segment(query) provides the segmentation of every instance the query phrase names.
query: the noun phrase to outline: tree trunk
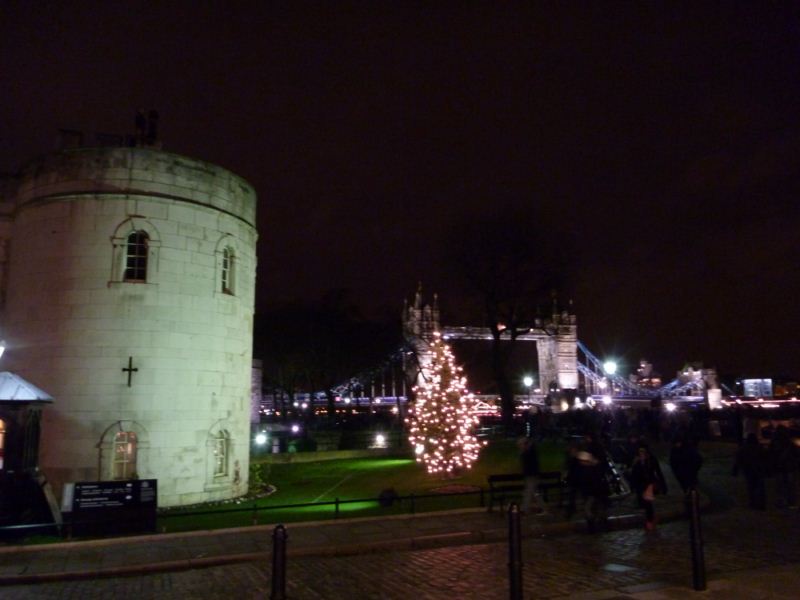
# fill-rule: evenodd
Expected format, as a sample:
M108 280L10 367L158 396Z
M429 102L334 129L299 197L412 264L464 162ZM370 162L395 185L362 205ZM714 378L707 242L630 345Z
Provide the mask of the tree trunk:
M510 342L508 348L504 350L501 346L501 342L498 334L493 341L492 356L492 369L494 378L497 385L501 401L501 414L502 422L507 431L512 430L515 411L515 406L513 389L507 373L507 368L512 348L513 342Z
M327 386L325 393L327 401L327 407L329 420L332 422L335 420L336 407L335 406L335 397L332 390Z

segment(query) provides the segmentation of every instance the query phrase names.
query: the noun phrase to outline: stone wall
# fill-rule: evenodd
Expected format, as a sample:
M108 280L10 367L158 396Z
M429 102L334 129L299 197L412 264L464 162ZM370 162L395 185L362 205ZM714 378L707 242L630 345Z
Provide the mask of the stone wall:
M141 148L108 148L65 151L31 163L21 173L11 234L7 302L3 317L9 367L49 392L56 400L45 412L40 466L57 489L66 481L111 479L114 435L119 431L134 431L138 437L137 476L159 479L159 505L172 506L233 497L247 492L252 335L256 260L255 193L244 180L219 167L173 154ZM149 238L147 282L124 282L126 236L133 230L146 230ZM235 251L233 294L223 293L220 283L223 248ZM221 432L229 434L226 474L215 476L214 437ZM128 387L129 356L135 371Z

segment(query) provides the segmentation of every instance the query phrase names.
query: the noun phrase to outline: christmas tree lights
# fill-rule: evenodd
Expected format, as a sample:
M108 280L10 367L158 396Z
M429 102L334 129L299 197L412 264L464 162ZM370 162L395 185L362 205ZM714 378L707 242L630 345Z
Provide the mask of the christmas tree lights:
M416 400L409 413L409 440L415 452L417 462L425 464L428 473L452 476L462 469L469 469L478 456L481 444L473 434L473 429L478 423L475 397L466 391L466 379L462 374L462 370L456 363L451 350L437 331L431 344L432 360L430 366L423 375L423 382L414 388Z

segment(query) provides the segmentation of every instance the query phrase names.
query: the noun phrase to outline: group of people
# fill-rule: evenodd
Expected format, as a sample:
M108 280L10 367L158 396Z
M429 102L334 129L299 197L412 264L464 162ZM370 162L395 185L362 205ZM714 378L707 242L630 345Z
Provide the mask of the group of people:
M800 469L800 450L795 444L786 426L780 425L770 433L769 443L762 444L755 433L749 433L737 453L732 473L735 477L740 472L744 475L750 508L764 511L767 505L766 478L770 476L775 477L776 506L794 509L798 507L797 489Z
M579 500L590 532L605 524L610 495L620 493L621 474L616 471L615 463L623 466L625 479L644 513L646 530L653 530L656 526L656 500L659 495L667 493L667 484L658 460L645 440L632 433L622 446L613 446L615 453L612 461L602 442L603 437L587 434L569 444L565 459L566 515L569 519L576 513ZM766 478L774 478L775 506L796 509L800 504L800 446L785 425L769 426L762 432L761 441L756 433L748 434L736 453L733 475L743 474L750 507L759 510L767 509ZM684 495L696 487L703 460L698 450L691 426L671 432L672 444L669 455L669 466ZM523 512L544 512L544 507L535 503L539 463L536 445L530 438L526 438L521 456L526 485L522 507Z
M603 444L597 437L588 434L568 445L565 463L567 496L566 515L570 519L576 512L579 498L583 504L583 511L589 532L605 527L610 494L622 491L620 477ZM646 528L649 532L656 527L655 496L667 493L667 484L658 460L644 440L631 436L628 441L623 462L627 479L640 507L644 510ZM687 492L697 484L698 473L702 464L702 458L691 440L687 438L676 438L670 453L670 466L683 491ZM529 512L535 497L539 464L536 445L530 438L523 443L521 456L525 487L522 506L522 512ZM537 505L533 512L540 512L544 509Z

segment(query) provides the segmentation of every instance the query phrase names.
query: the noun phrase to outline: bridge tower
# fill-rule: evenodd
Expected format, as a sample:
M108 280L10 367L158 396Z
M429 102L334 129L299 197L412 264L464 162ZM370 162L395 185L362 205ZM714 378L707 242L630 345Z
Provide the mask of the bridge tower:
M543 393L553 388L563 389L578 389L577 346L577 319L571 308L571 301L569 309L559 311L557 301L554 296L552 312L548 320L536 319L536 327L532 332L539 330L544 334L536 336L540 383Z
M414 298L414 303L410 307L406 300L402 316L402 322L404 337L417 356L418 365L406 363L407 377L418 386L428 375L428 367L432 361L431 342L436 331L440 331L440 314L438 306L438 297L434 293L432 305L423 305L422 296L422 288L420 284Z

